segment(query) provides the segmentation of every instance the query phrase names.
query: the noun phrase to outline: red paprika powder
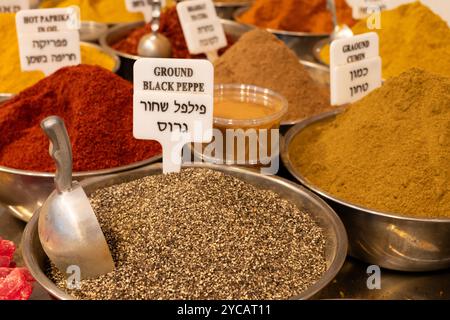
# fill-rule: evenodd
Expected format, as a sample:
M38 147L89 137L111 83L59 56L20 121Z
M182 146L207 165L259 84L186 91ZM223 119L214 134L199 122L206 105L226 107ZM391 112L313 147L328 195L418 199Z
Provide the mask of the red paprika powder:
M154 141L135 140L132 133L133 89L130 83L111 72L98 66L80 65L63 68L29 88L23 91L18 96L0 106L0 165L12 168L44 172L52 172L56 169L48 151L49 141L40 128L40 121L49 115L58 115L64 119L72 143L74 171L87 171L118 167L146 159L161 153L160 144Z

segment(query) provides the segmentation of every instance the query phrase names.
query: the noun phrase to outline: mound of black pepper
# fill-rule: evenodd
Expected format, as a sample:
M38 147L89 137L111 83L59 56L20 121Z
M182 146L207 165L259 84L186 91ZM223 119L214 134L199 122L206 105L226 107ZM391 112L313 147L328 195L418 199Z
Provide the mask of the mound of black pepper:
M234 177L209 169L186 169L179 173L152 176L98 190L89 197L110 246L116 266L115 271L93 280L82 280L81 290L65 290L76 298L85 299L285 299L299 294L317 281L326 270L325 252L325 239L322 231L309 214L300 210L293 204L271 191L259 189ZM50 267L47 274L60 288L65 288L65 277L54 267Z

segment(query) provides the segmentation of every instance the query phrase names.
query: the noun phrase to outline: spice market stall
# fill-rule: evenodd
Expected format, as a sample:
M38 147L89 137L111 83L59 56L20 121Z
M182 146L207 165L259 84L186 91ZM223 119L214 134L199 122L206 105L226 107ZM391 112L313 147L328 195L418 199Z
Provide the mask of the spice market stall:
M212 1L44 0L33 4L23 1L0 7L0 21L4 37L0 52L3 63L0 72L0 300L54 299L121 300L446 299L450 299L450 50L450 6L432 5L432 1L396 0L380 7L351 0ZM70 255L70 248L58 244L69 243L76 232L78 240L96 235L103 243L111 268L95 274L81 270L73 261L82 261L82 266L93 266L87 254ZM74 219L81 207L70 198L76 191L85 198L96 232ZM58 129L49 134L45 122L57 118Z

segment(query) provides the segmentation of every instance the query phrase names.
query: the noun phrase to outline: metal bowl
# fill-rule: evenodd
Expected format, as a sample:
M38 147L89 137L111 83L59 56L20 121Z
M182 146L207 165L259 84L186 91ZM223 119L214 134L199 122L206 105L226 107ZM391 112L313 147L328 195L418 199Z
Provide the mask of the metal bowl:
M135 61L141 57L139 56L129 54L113 49L112 44L116 43L127 36L131 31L144 25L144 21L124 24L120 24L110 29L99 38L100 45L107 51L113 53L119 57L121 61L121 65L118 74L129 81L133 81L133 66ZM237 41L241 35L251 29L251 27L245 26L232 21L225 20L221 19L221 22L224 28L225 33L235 41Z
M81 22L80 35L80 40L82 41L93 42L99 41L98 40L102 34L106 32L108 29L108 24L92 21L83 21Z
M236 10L243 7L247 7L254 1L252 0L248 0L222 1L218 0L213 2L218 16L223 19L227 19L231 20L233 19L233 15Z
M26 222L30 220L34 212L39 208L54 189L54 174L52 173L29 171L10 168L4 166L0 166L0 202L7 210L12 215ZM161 154L148 159L128 165L109 169L91 171L77 172L73 174L75 180L81 181L87 178L103 176L120 172L126 172L158 161L162 158ZM0 104L12 98L13 94L0 94Z
M251 171L235 167L220 166L208 164L195 164L183 166L187 168L208 168L228 174L261 188L271 190L294 203L299 207L309 212L318 224L323 228L326 239L326 248L327 272L313 285L293 299L307 299L312 297L333 280L341 268L345 260L347 249L347 239L345 230L342 223L332 209L320 198L298 185L283 179L276 177L263 176L255 171ZM59 288L45 275L44 270L47 258L41 246L37 230L38 214L37 212L28 224L24 232L22 240L22 252L25 264L35 279L53 296L59 299L74 299ZM97 189L133 180L150 175L162 174L162 164L155 164L150 166L127 172L85 180L81 183L87 194L91 194Z
M316 33L300 32L281 30L266 28L266 30L274 34L296 53L301 59L313 61L312 51L317 42L323 39L328 38L330 34L326 33ZM244 23L240 22L240 16L246 12L250 7L243 7L235 11L233 15L234 20L243 25L255 27L258 26L251 25Z
M328 66L329 64L325 61L322 58L320 54L322 49L327 45L330 44L330 40L328 37L317 42L313 47L313 55L315 59L315 60L324 65Z
M363 207L340 199L322 190L310 182L291 162L289 152L289 147L293 138L306 127L323 120L332 118L341 113L342 109L337 110L313 117L302 122L291 128L285 136L285 144L281 146L282 161L292 175L305 186L326 200L336 211L343 221L349 236L349 254L366 262L390 269L402 271L429 271L450 268L450 218L440 218L432 219L408 217L392 213L381 212Z

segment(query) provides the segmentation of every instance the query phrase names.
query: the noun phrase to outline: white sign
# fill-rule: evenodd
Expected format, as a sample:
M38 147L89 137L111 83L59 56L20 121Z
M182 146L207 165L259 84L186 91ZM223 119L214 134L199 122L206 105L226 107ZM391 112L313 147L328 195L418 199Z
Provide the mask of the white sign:
M361 19L365 18L371 14L375 9L380 10L384 10L389 9L389 1L393 1L391 0L347 0L347 1L352 8L352 15L354 19Z
M414 2L417 0L346 0L348 4L352 7L352 13L354 19L361 19L365 18L375 12L386 10L391 10L403 4Z
M226 37L220 20L217 16L213 2L210 0L192 0L190 1L184 1L177 4L177 10L183 33L187 43L188 49L191 54L196 54L212 52L219 50L221 48L226 47L227 43Z
M0 13L15 13L21 10L25 10L29 9L29 0L0 0Z
M152 19L153 4L159 2L161 3L161 7L165 7L165 0L156 1L152 0L125 0L126 9L130 12L140 12L144 15L144 19L147 23L151 21Z
M80 45L79 33L80 23L79 7L73 7L50 9L22 10L16 14L16 20L19 48L21 67L23 71L31 71L38 70L43 71L46 76L63 67L73 65L77 65L81 63Z
M141 58L134 63L134 91L133 114L133 134L136 139L155 140L161 143L163 150L163 173L178 172L181 167L181 152L184 145L189 142L204 143L210 142L212 138L213 106L213 79L214 73L212 64L206 60L148 58Z
M366 95L371 91L381 86L382 81L381 70L381 59L379 56L379 41L378 36L374 31L349 38L336 40L331 43L330 50L330 63L331 105L340 105L354 102Z

